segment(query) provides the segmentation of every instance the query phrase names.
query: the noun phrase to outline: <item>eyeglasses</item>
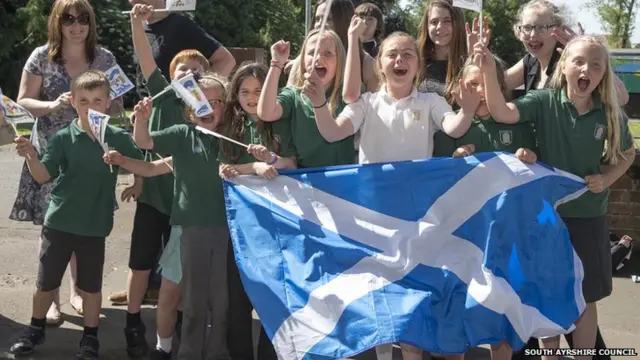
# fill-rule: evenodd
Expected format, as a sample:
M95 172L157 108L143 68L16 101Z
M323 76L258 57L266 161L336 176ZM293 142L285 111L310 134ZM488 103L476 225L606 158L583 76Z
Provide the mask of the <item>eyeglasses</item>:
M554 28L558 25L556 24L552 24L548 25L524 25L518 26L518 31L523 33L526 35L530 35L533 30L535 29L536 33L540 34L544 34L545 33L550 29Z
M64 13L63 15L62 13L60 20L62 25L66 26L70 26L77 22L81 25L89 25L90 23L90 17L88 13L83 13L77 16L74 16L70 14L66 13Z
M214 100L209 100L209 103L213 109L215 109L219 107L222 103L222 100L216 99L212 99Z

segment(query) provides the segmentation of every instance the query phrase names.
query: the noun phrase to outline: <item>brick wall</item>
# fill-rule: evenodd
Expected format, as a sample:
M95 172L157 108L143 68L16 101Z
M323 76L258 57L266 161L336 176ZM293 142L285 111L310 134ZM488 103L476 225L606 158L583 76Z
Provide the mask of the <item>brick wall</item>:
M611 190L608 207L610 224L610 230L620 236L627 234L635 239L640 239L640 152L636 157L636 161L625 175L620 178L616 183L612 185Z

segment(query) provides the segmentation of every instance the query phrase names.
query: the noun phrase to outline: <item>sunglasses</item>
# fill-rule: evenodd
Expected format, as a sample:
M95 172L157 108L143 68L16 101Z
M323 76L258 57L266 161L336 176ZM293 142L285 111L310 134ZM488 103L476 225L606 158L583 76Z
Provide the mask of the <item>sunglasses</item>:
M60 20L61 20L61 24L65 26L70 26L77 22L81 25L89 25L90 23L90 17L88 13L83 13L77 16L74 16L70 14L66 13L64 13L63 15L62 13Z

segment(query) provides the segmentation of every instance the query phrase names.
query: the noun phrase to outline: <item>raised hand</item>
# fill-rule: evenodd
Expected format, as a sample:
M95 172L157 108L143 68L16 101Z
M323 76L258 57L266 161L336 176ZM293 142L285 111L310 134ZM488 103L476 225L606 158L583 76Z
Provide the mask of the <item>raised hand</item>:
M478 18L474 18L472 24L471 29L468 23L465 24L466 35L467 41L467 50L470 55L473 51L474 47L479 41L486 45L489 43L490 37L490 30L488 24L488 18L484 16L483 20L483 24L482 35L480 35L479 23Z
M474 90L470 87L464 82L460 78L458 89L452 92L453 96L460 107L461 107L465 114L474 114L478 107L482 99L483 94Z
M581 24L578 22L578 34L572 29L568 26L564 25L560 27L556 27L552 32L552 34L556 40L564 46L576 36L580 36L586 34ZM560 47L556 50L561 53L564 51Z
M139 4L135 4L137 5L134 5L131 11L131 18L134 19L142 21L148 21L151 16L153 15L154 7L149 5Z
M283 40L280 40L271 46L271 58L276 61L283 65L289 60L290 54L290 43Z
M354 15L351 20L350 25L348 31L348 35L351 37L355 37L359 40L362 40L362 38L367 28L367 26L364 20L358 16Z
M132 119L134 119L134 122L139 120L142 124L148 122L151 113L152 105L152 101L150 97L146 97L140 101L135 105L133 114L132 115Z
M302 90L302 93L308 97L314 107L318 107L327 102L326 101L325 91L321 80L317 74L314 68L310 68L304 75L305 79Z
M493 55L488 48L484 44L480 43L476 43L473 50L474 62L481 70L484 73L494 73L496 70L496 64Z

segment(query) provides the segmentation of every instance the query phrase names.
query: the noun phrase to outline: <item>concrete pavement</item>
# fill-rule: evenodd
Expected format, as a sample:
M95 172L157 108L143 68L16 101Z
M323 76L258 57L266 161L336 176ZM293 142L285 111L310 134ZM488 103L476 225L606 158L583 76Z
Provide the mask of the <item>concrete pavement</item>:
M0 359L8 358L4 353L12 341L18 337L29 321L31 309L31 297L34 286L37 267L38 239L40 228L30 223L15 222L8 219L8 215L15 198L22 161L10 147L0 147L0 234ZM104 269L103 306L100 328L101 358L109 360L126 359L123 331L126 308L111 306L107 299L108 293L122 289L125 285L131 227L135 206L131 203L123 203L117 212L113 232L107 241L106 258ZM614 278L614 294L599 305L600 324L608 347L636 347L640 350L640 284L635 284L628 278ZM48 329L46 344L38 348L38 354L31 359L70 359L75 354L82 329L82 318L75 313L68 303L69 280L68 273L63 281L61 296L65 322L58 328ZM143 317L148 328L147 336L150 344L155 344L154 307L144 306ZM484 349L473 349L466 358L488 358L488 352ZM118 193L132 182L132 176L120 176ZM375 359L375 354L371 351L357 357L363 359Z

